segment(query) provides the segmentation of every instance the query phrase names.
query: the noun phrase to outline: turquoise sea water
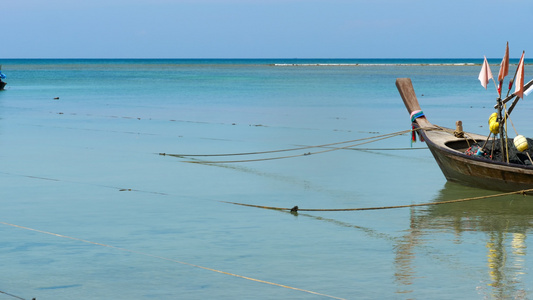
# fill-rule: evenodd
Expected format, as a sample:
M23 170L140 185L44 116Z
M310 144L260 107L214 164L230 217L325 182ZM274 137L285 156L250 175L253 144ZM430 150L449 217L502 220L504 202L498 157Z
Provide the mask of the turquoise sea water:
M473 60L1 60L2 72L8 76L6 90L0 92L0 266L0 299L250 299L532 299L531 248L533 209L531 197L511 196L454 204L371 211L301 211L297 214L231 204L227 202L286 208L294 207L324 209L390 206L442 201L494 194L493 192L447 183L423 142L411 145L409 133L357 147L362 150L347 149L281 159L261 160L319 152L348 144L291 151L239 156L175 157L166 154L221 154L259 152L363 139L410 129L410 120L394 84L397 77L411 77L425 114L435 124L451 127L461 119L466 130L483 134L495 100L495 88L482 89L477 78L481 61ZM520 134L533 137L532 105L526 97L513 112L513 122ZM222 164L186 163L192 161L260 160ZM493 60L493 71L496 75L498 60Z

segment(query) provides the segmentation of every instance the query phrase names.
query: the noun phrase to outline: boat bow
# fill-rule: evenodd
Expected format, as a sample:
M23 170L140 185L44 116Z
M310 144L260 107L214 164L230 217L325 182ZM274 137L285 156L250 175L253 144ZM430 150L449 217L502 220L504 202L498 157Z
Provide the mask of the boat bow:
M529 165L523 165L496 161L474 155L469 155L464 152L477 142L482 142L488 137L466 132L460 136L456 136L453 129L446 128L434 125L428 121L422 112L410 78L397 78L396 85L411 118L413 128L425 141L447 180L471 186L494 190L507 191L515 191L533 188L533 167Z

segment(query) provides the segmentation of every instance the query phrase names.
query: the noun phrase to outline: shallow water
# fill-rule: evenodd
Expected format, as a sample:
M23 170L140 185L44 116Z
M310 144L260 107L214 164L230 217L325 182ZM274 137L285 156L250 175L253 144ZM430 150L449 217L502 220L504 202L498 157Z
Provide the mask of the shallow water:
M415 204L489 195L493 192L447 183L427 149L419 142L411 146L409 134L359 146L365 150L347 149L283 159L222 164L185 163L190 159L159 155L261 152L360 139L409 129L409 119L393 81L398 77L411 77L427 118L436 124L452 127L457 119L463 120L465 130L484 133L496 92L483 90L477 79L479 65L406 65L395 63L340 66L277 66L271 61L218 61L8 60L2 62L8 86L0 95L1 260L0 291L0 299L73 299L320 299L324 298L367 299L532 298L530 244L533 207L530 197L512 196L454 204L386 210L346 212L287 212L234 205L227 202L289 208L349 208ZM192 158L204 160L243 160L281 157L325 150L319 147L304 150L243 156ZM514 113L513 122L523 135L533 136L533 129L527 121L532 107L526 99Z

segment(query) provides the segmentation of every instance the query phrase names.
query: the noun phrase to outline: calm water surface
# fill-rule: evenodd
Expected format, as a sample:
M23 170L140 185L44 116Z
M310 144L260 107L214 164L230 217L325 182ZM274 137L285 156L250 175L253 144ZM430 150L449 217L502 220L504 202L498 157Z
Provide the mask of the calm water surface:
M531 248L533 213L532 197L512 196L438 206L355 212L287 212L234 205L227 202L289 208L356 208L435 202L494 194L488 191L448 184L422 142L411 145L409 134L359 146L360 150L347 149L283 159L220 164L187 163L190 159L158 154L205 154L261 152L361 139L408 129L411 123L394 84L397 77L411 77L427 118L438 125L453 127L456 120L463 120L465 130L483 133L496 98L494 88L485 91L478 82L479 61L417 60L314 60L4 60L2 68L9 86L0 93L0 260L3 272L0 276L0 299L248 299L529 299L533 297ZM195 160L252 160L323 151L332 147L241 156L191 157ZM533 127L529 121L533 106L525 99L513 113L513 121L520 134L533 137Z

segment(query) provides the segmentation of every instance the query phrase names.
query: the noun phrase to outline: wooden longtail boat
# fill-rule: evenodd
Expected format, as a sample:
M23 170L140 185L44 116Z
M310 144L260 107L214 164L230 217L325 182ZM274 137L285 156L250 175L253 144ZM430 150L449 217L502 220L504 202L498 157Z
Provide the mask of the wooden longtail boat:
M444 128L430 123L421 111L411 80L407 78L397 78L396 85L407 109L412 118L413 126L421 138L423 138L447 180L470 186L499 191L517 191L533 188L533 165L518 164L496 161L485 158L465 154L466 150L477 141L483 142L488 137L465 132L463 137L456 137L453 129Z

